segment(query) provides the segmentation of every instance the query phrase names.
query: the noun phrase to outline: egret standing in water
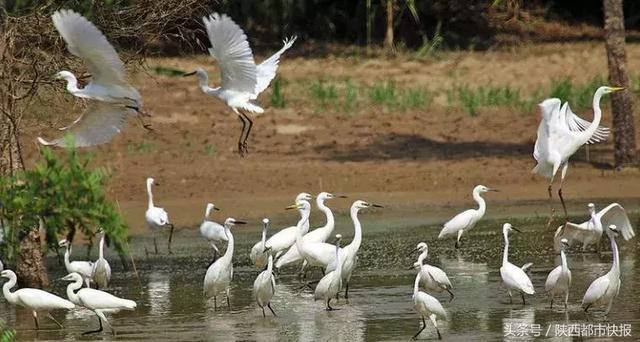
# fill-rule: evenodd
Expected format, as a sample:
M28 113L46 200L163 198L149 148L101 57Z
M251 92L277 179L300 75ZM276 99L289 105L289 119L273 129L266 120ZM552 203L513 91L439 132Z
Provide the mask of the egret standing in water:
M339 294L343 283L342 278L343 261L340 254L340 242L342 238L342 234L336 234L335 248L336 262L336 266L335 270L327 272L318 283L315 289L314 296L314 300L322 299L325 304L326 302L326 310L331 311L335 309L330 306L330 300Z
M550 272L545 283L545 291L549 293L551 300L550 308L552 309L553 307L554 296L564 294L564 305L567 310L569 291L571 284L571 272L568 266L565 249L568 248L568 243L567 239L561 239L561 264L559 265Z
M423 272L419 271L416 277L414 284L413 296L414 308L421 316L423 325L422 325L421 329L411 338L415 340L420 333L426 328L426 324L425 317L429 317L437 331L438 339L442 339L437 323L437 317L446 318L446 311L438 300L434 297L422 291L419 291L419 286Z
M561 176L558 194L562 204L565 216L568 216L562 193L562 186L567 171L569 158L583 145L594 143L605 140L609 132L607 128L600 126L602 115L600 107L600 101L603 95L622 90L625 88L602 86L597 89L594 95L592 104L593 108L593 121L589 122L575 115L566 103L560 108L562 100L555 98L546 99L539 104L541 111L541 121L538 128L536 141L533 155L537 163L532 172L540 175L549 180L548 193L550 202L552 198L552 185L557 172L561 169Z
M83 332L84 335L103 331L103 320L111 329L114 336L116 331L106 318L105 313L116 313L122 310L134 310L137 306L136 302L126 299L120 298L106 292L89 288L82 288L82 277L76 273L71 273L60 280L73 282L67 286L67 295L70 301L79 306L82 306L92 311L98 316L99 322L99 329L92 331Z
M582 243L582 250L585 251L588 246L596 243L596 247L599 251L599 243L603 232L603 228L613 224L622 235L626 241L634 237L635 233L626 212L622 206L617 203L613 203L596 213L596 211L594 203L588 203L588 210L590 214L590 219L580 224L576 224L568 222L558 228L554 238L554 245L557 251L559 249L561 239L567 239L570 244L577 242Z
M428 290L438 292L447 291L450 295L450 301L454 299L454 294L452 291L452 285L446 273L440 268L427 264L422 263L425 261L428 255L428 247L426 243L420 242L412 253L417 251L421 253L418 258L418 261L413 265L418 269L421 274L422 285Z
M611 247L613 256L613 260L611 268L609 272L593 281L587 290L583 298L582 303L585 313L594 305L606 305L605 316L609 313L612 307L613 301L618 295L621 283L620 278L620 267L618 246L615 240L618 235L618 231L616 225L610 225L607 230L607 234L611 242Z
M208 73L201 68L184 76L196 75L199 80L199 86L205 94L216 96L231 108L238 116L243 126L238 142L239 153L244 156L248 151L246 142L250 134L253 123L244 111L259 114L263 113L264 109L254 103L260 93L264 91L275 77L281 55L292 46L296 39L295 37L283 41L284 45L280 50L257 66L246 36L242 29L230 18L223 14L214 13L208 17L204 17L203 21L212 47L208 50L212 57L218 62L221 76L221 87L211 88L208 84Z
M200 232L203 237L209 242L211 246L214 250L214 262L219 254L219 250L215 243L223 242L227 242L227 238L225 232L224 226L209 219L210 211L216 211L221 210L211 203L208 203L205 210L205 214L204 219L200 226Z
M234 225L246 224L246 222L236 220L232 218L227 218L224 223L225 231L228 241L227 248L224 255L211 264L207 270L204 280L204 293L207 299L208 298L214 297L214 309L217 308L217 296L224 292L226 295L228 307L230 308L229 287L233 277L233 265L232 261L234 250L234 238L231 229Z
M105 233L101 228L101 237L99 245L99 257L96 261L93 266L92 273L92 277L98 288L105 288L107 287L111 277L111 270L110 266L108 262L104 257Z
M34 320L37 330L39 326L37 311L47 311L47 316L47 317L53 321L61 328L63 327L48 311L59 309L72 309L76 306L72 302L40 289L26 288L19 289L13 292L10 290L17 284L17 276L12 270L5 270L0 273L0 277L9 279L3 286L3 294L6 300L11 304L21 306L31 310L33 315ZM80 282L80 286L82 286L82 277L79 276Z
M148 196L148 208L145 214L145 220L147 225L152 231L154 244L155 254L159 253L158 252L156 237L156 231L169 226L170 230L168 244L168 250L171 255L171 242L174 228L173 224L169 222L168 213L162 208L154 206L152 190L152 185L160 185L152 178L147 178L146 184ZM145 252L148 253L145 246Z
M256 267L263 268L267 261L268 257L273 255L267 252L272 249L269 248L267 251L266 244L266 238L268 233L269 225L270 221L268 219L263 221L263 226L261 236L262 236L261 240L253 246L250 252L250 258Z
M58 10L52 16L54 25L66 43L69 52L83 60L86 65L91 76L91 81L82 89L78 88L78 82L75 76L69 71L61 71L56 74L56 78L65 80L67 84L66 88L72 95L90 100L87 109L73 122L61 130L67 130L75 136L74 143L76 147L92 146L107 143L124 128L128 116L136 112L142 113L140 109L142 102L139 92L127 82L123 63L115 50L102 33L94 25L81 15L70 10ZM46 145L66 146L65 139L61 137L50 142L38 137L39 142Z
M527 268L532 264L527 264L522 268L516 266L508 261L509 240L508 235L510 231L520 232L519 230L508 223L503 224L503 235L505 243L502 266L500 269L500 273L504 284L507 288L511 303L513 302L512 295L512 291L520 292L524 304L526 304L524 294L534 295L535 291L531 281L523 268Z
M455 248L459 248L460 244L460 240L463 233L473 228L484 216L486 209L486 204L484 199L480 195L487 192L497 192L498 190L489 188L483 185L477 185L473 191L473 198L478 204L478 209L470 209L458 214L445 223L438 237L440 239L448 235L457 234L457 239L455 244Z
M94 263L89 261L70 261L70 255L72 251L71 243L65 239L59 241L59 247L67 247L64 256L64 261L67 272L71 273L75 272L81 275L83 278L87 287L89 287L92 280Z
M262 309L263 317L266 317L264 307L267 306L274 316L277 316L271 306L271 300L275 292L276 286L275 278L273 272L273 257L270 253L268 260L267 269L261 272L254 281L253 288L254 296L259 307ZM263 222L266 226L269 221L266 217Z

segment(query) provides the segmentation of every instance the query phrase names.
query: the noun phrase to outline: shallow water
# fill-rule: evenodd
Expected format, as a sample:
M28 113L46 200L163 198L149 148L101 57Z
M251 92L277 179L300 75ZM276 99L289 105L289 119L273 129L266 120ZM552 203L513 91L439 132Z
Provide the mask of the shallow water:
M333 306L340 310L326 313L322 303L313 301L311 290L302 290L296 267L286 269L279 275L276 293L272 305L278 316L264 318L252 299L252 283L259 271L249 266L248 249L259 237L259 226L236 229L235 274L231 291L231 309L227 309L225 300L219 300L217 310L202 297L202 283L212 252L193 228L179 230L174 237L174 255L166 255L165 235L159 238L160 255L145 257L144 246L152 247L150 238L135 238L132 245L140 278L139 283L133 271L124 271L115 255L110 259L114 274L110 291L119 296L137 300L138 310L111 315L110 320L118 333L115 337L105 333L82 337L81 332L97 328L97 320L92 313L80 310L52 313L66 328L60 331L41 314L41 331L36 331L29 311L16 309L0 298L0 316L16 329L20 340L68 340L83 339L227 341L244 340L274 341L278 340L313 341L408 340L420 327L419 316L413 311L411 298L415 271L408 269L418 256L407 255L421 240L430 244L429 262L444 269L454 285L455 299L448 303L448 295L435 294L448 312L448 318L439 321L441 333L446 340L484 341L500 340L513 331L524 328L524 336L505 339L528 340L538 333L552 337L556 335L556 330L571 324L628 324L633 336L640 336L638 301L640 297L640 280L637 276L638 239L627 242L620 240L622 276L621 291L608 318L596 313L588 323L580 307L580 300L591 281L609 270L612 258L606 238L602 240L603 254L581 253L577 250L569 256L569 264L574 276L568 314L559 305L550 310L548 297L542 294L547 273L560 261L552 249L552 232L544 230L544 218L512 219L525 232L511 235L510 261L518 265L533 261L531 277L537 293L523 305L518 297L510 304L499 274L503 245L500 220L487 220L463 237L463 247L457 252L453 247L453 240L437 241L438 225L420 225L420 213L389 219L383 210L361 214L364 231L358 266L351 282L349 304L342 299ZM348 243L353 233L347 217L340 215L337 232L343 233ZM430 322L419 338L434 340L437 336ZM51 259L52 280L63 275L62 268ZM280 228L285 221L296 221L291 215L274 218L274 226ZM65 283L56 281L52 291L63 296ZM82 258L82 248L76 248L77 258ZM308 275L312 280L321 276L316 273Z

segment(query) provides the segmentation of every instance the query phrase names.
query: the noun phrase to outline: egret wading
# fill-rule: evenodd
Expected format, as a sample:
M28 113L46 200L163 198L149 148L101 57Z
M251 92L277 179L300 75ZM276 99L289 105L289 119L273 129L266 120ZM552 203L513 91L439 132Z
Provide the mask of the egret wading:
M498 190L489 188L483 185L477 185L473 190L472 194L473 198L478 204L478 209L470 209L458 214L444 224L443 228L439 234L438 239L444 238L449 235L457 234L457 239L455 244L455 248L460 248L460 239L464 232L473 228L483 217L486 211L486 202L481 196L482 193L491 192L498 192Z
M89 287L92 280L94 263L90 261L70 261L70 256L72 252L72 245L68 240L64 239L59 241L59 247L66 247L64 258L65 267L68 273L76 273L80 274L83 278L87 287Z
M168 251L171 255L171 245L174 226L169 220L168 213L162 208L154 206L152 190L152 185L159 186L153 178L147 178L146 182L148 198L148 208L145 214L145 220L148 227L152 231L153 235L154 246L155 254L158 254L158 251L156 237L156 231L168 227L170 228L170 232L168 242ZM148 253L145 245L145 252L148 256Z
M441 292L445 291L449 293L450 297L450 301L454 299L454 294L452 291L453 287L446 273L441 268L424 263L428 255L428 247L426 243L420 242L412 252L420 252L418 260L414 265L419 271L421 274L422 285L428 290L437 292Z
M513 303L512 295L512 291L520 292L522 298L523 304L526 304L524 294L534 295L535 291L531 281L525 270L531 266L531 264L527 264L522 267L518 267L508 261L509 240L508 236L509 232L513 231L520 232L519 230L508 223L503 224L503 235L505 243L503 254L502 266L500 269L500 273L504 284L507 288L510 300L510 303Z
M92 273L92 277L98 288L106 288L110 282L111 276L111 270L110 266L108 262L104 257L105 233L102 229L101 232L101 237L99 245L99 257L93 265Z
M533 155L537 163L532 172L540 175L549 180L548 191L550 205L552 198L552 185L557 172L561 169L561 176L558 194L562 204L565 216L567 216L566 206L562 194L562 187L567 171L569 159L579 148L586 144L591 144L605 140L610 132L607 128L600 126L602 115L600 107L600 101L603 95L622 90L625 88L601 86L596 91L593 97L593 121L589 122L574 114L566 102L561 108L561 100L557 98L547 99L540 103L541 119L538 129ZM554 214L552 208L550 223Z
M277 52L260 64L256 65L246 36L242 29L230 18L223 14L213 13L208 17L204 17L203 21L212 47L209 50L210 55L216 60L220 68L221 80L221 86L213 88L208 85L208 74L204 69L200 68L183 76L197 75L200 88L205 94L215 96L221 100L237 114L243 126L238 142L239 153L244 156L248 152L247 141L254 123L244 111L259 114L264 112L263 108L253 102L268 86L275 77L281 55L292 46L296 39L295 36L283 41L284 46Z
M446 318L446 311L438 300L434 297L422 291L419 291L419 286L423 272L419 271L415 279L414 286L413 295L414 309L420 314L422 321L422 328L411 338L415 340L426 327L425 317L429 317L435 328L439 339L443 339L438 327L437 320L438 317L442 318Z
M85 18L72 10L58 10L52 16L53 24L64 40L70 53L82 59L91 75L91 81L83 88L78 88L78 80L70 71L59 71L55 77L67 81L66 90L74 96L88 100L88 105L85 111L74 121L69 125L60 129L71 133L74 137L74 146L79 147L87 147L107 143L124 128L128 116L143 113L140 109L142 104L141 97L137 90L127 82L123 63L115 50L99 29ZM50 141L38 138L39 143L46 145L66 146L65 138L60 138ZM144 128L150 127L143 123Z
M340 251L340 242L342 238L342 234L336 234L335 246L336 266L335 270L327 272L320 280L317 285L314 292L314 300L316 301L322 299L326 306L326 310L329 311L335 310L330 304L331 299L338 295L341 289L343 282L342 278L343 262Z
M210 213L213 211L217 211L221 210L211 203L208 203L205 210L205 214L204 219L200 226L200 232L202 237L206 239L214 250L214 256L213 261L215 261L220 253L216 243L225 242L227 241L224 226L220 224L209 219Z
M616 225L610 225L606 231L611 243L611 247L613 256L612 266L609 272L593 281L588 288L582 300L582 307L587 314L589 309L590 308L595 305L607 305L604 314L606 315L610 312L615 298L618 295L621 283L620 276L620 266L618 246L615 239L619 235Z
M566 311L568 304L569 291L571 284L571 272L568 266L565 250L568 248L568 240L563 238L561 241L561 264L559 265L550 272L545 283L545 291L550 294L551 299L550 308L553 308L554 297L558 295L564 295L564 306Z
M259 307L262 309L263 317L266 317L264 307L267 306L274 316L277 316L271 306L271 300L275 294L276 286L275 277L273 273L273 256L270 254L268 258L267 268L258 275L255 280L253 286L253 291L255 299ZM263 225L268 225L269 221L266 217L263 221Z

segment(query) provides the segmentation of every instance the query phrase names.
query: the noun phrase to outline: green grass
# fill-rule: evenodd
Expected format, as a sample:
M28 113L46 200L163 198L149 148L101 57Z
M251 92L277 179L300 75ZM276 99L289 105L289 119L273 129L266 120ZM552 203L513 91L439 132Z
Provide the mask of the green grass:
M368 92L370 101L376 105L385 105L389 107L393 107L397 102L397 93L396 89L395 82L391 81L387 81L374 84L374 86L370 88Z
M401 106L406 109L422 109L426 107L430 104L432 98L430 93L425 90L420 88L414 89L407 89L402 93L401 100Z
M319 106L322 110L326 110L329 106L335 103L338 98L338 93L336 87L333 83L330 83L322 81L316 81L311 85L310 90L310 94L312 98Z
M127 152L130 154L141 154L151 152L156 150L156 148L154 144L147 142L143 141L143 142L134 143L130 144L127 145Z
M281 89L281 82L280 78L276 78L273 82L272 86L272 90L270 100L270 102L273 107L280 108L284 108L286 105L285 99Z
M350 112L356 108L358 99L358 89L351 81L347 81L345 91L344 90L343 111Z
M204 154L208 156L215 156L217 151L215 147L213 145L207 144L204 147Z

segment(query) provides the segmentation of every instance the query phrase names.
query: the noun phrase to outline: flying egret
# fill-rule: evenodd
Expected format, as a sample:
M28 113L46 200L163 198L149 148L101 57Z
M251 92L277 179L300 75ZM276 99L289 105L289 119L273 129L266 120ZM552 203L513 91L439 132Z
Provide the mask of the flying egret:
M618 247L615 239L619 234L617 227L614 225L608 225L607 234L611 242L611 246L613 258L612 266L609 272L593 281L588 288L583 298L582 303L585 313L587 313L589 308L595 305L606 305L606 309L604 313L606 315L610 312L614 299L618 295L621 283L620 276L620 267Z
M520 292L524 304L526 304L524 294L534 295L535 291L531 281L525 271L531 266L531 264L527 264L521 268L516 266L508 261L508 256L509 242L508 235L510 231L515 231L520 232L519 230L508 223L503 224L503 234L505 242L505 248L504 246L502 267L500 268L500 272L503 282L507 288L510 299L510 303L512 303L512 290Z
M411 338L415 340L420 333L426 328L426 324L425 317L429 317L437 331L438 339L442 339L437 323L437 317L446 318L446 311L438 300L434 297L422 291L419 291L419 286L423 272L419 270L414 283L413 298L414 304L414 308L421 316L423 325L422 325L421 329Z
M138 91L127 82L123 63L115 50L99 29L81 15L71 10L58 10L52 16L54 25L66 43L69 51L84 61L91 75L91 81L83 88L78 88L78 82L75 76L69 71L61 71L56 74L56 79L62 79L67 82L66 90L76 97L88 99L89 103L85 111L73 122L62 130L69 130L75 137L74 142L76 147L92 146L107 143L124 128L128 115L133 114L132 110L141 113L142 100ZM45 145L65 146L65 138L60 138L50 141L38 138L39 142Z
M362 239L362 231L361 224L358 218L358 212L362 209L372 207L383 208L383 206L366 202L361 200L357 200L351 205L350 214L354 227L354 237L351 243L340 250L342 262L342 272L343 282L345 286L345 298L348 299L348 294L350 279L357 263L357 255ZM326 267L326 272L332 271L336 268L337 262L333 262Z
M5 298L9 303L31 309L36 327L39 330L39 325L37 311L47 311L47 316L47 317L53 321L61 328L63 327L48 311L59 309L72 309L76 306L72 302L40 289L26 288L19 289L13 292L10 290L17 284L17 276L12 270L5 270L0 273L0 277L9 279L3 286L3 294ZM82 278L80 278L80 287L82 282Z
M262 309L263 317L266 317L264 307L267 306L274 316L277 316L271 306L271 300L275 292L276 286L275 278L273 274L273 257L270 253L268 260L267 269L261 272L256 278L253 285L253 291L255 299L259 307ZM263 221L264 225L268 224L268 219L264 218Z
M454 294L452 291L452 285L446 273L440 268L424 263L428 255L428 247L426 243L420 242L412 252L420 252L418 260L414 265L420 271L422 283L426 289L437 292L447 291L450 295L450 301L454 299Z
M200 68L183 76L196 75L199 80L199 86L205 94L218 97L237 114L243 126L238 142L239 153L243 155L248 152L246 142L250 134L253 123L244 111L260 114L265 110L251 101L258 99L258 95L266 89L276 74L280 56L294 44L296 36L283 41L284 46L277 52L257 66L246 36L242 29L230 18L223 14L214 13L208 17L204 17L203 20L211 45L209 52L219 65L221 77L221 87L211 88L208 84L208 74L204 69Z
M460 240L463 233L473 228L484 216L486 209L486 205L485 200L481 197L481 193L492 192L497 192L498 190L489 188L483 185L478 185L472 190L473 198L478 204L478 209L470 209L458 214L445 223L438 237L440 239L448 235L457 234L457 239L455 244L455 248L459 248L460 244Z
M93 273L94 263L90 261L70 261L70 255L72 251L71 243L68 240L64 239L59 241L59 247L67 247L64 256L64 261L67 272L71 273L75 272L81 275L83 278L87 287L89 287L92 280Z
M613 203L596 213L596 211L594 203L588 203L588 210L590 214L590 219L580 224L576 224L568 222L558 228L556 231L554 239L554 246L556 250L560 250L560 243L561 239L566 238L569 243L581 242L583 251L591 244L596 244L599 251L599 243L603 232L603 228L612 224L617 226L617 231L621 233L624 239L628 240L634 237L635 233L624 208L619 203Z
M148 197L148 208L145 214L145 220L147 225L152 231L154 244L155 254L159 253L158 252L156 237L156 231L165 227L170 227L170 233L168 243L168 250L171 255L171 242L174 228L173 224L169 222L168 213L162 208L154 206L152 190L152 185L160 186L153 178L147 178L146 182ZM145 245L145 252L147 253Z
M224 223L225 233L228 240L227 248L225 254L208 267L204 280L204 293L207 299L208 298L214 297L214 309L217 308L217 296L223 292L225 292L228 306L230 309L229 286L233 276L233 266L232 261L234 250L234 238L231 229L234 225L246 224L246 222L236 220L233 218L227 218Z
M108 286L111 276L111 270L110 266L108 262L104 257L104 251L105 237L106 233L101 229L101 238L99 244L99 257L93 265L92 273L92 277L98 288L105 288Z
M227 238L224 231L224 227L218 223L210 220L209 216L212 210L219 211L217 210L221 210L211 203L208 203L205 210L205 214L204 219L200 226L200 232L203 237L209 242L211 246L214 250L214 262L219 254L219 250L215 243L218 243L223 241L227 242Z
M295 243L298 230L296 223L296 225L285 228L273 235L267 240L265 242L260 241L253 246L250 255L251 260L258 268L262 268L266 265L266 261L268 256L264 251L266 246L270 247L270 251L274 254L274 259L278 259L284 251L291 247ZM303 192L297 195L295 201L304 200L308 201L312 199L311 195ZM303 224L304 235L309 231L309 223L307 219Z
M326 302L326 310L331 311L335 309L330 306L331 299L338 295L341 289L343 281L342 274L343 268L341 267L343 263L340 253L340 242L342 238L342 234L336 234L335 249L336 266L335 270L328 272L324 275L318 283L315 289L314 296L315 301L322 299L325 304Z
M565 216L567 216L566 207L562 195L562 186L567 171L569 158L583 145L594 143L605 140L609 132L607 128L600 126L602 115L600 107L600 100L603 95L622 90L625 88L602 86L595 91L592 104L594 116L591 123L575 115L566 103L561 107L561 100L556 98L547 99L539 104L541 111L541 121L538 128L536 141L533 155L537 163L532 172L540 175L549 180L548 193L550 202L552 198L552 184L557 173L561 168L561 176L558 194L564 210Z
M114 336L116 331L106 318L105 313L116 313L122 310L134 310L137 306L136 302L131 300L120 298L104 291L88 288L82 288L82 277L76 273L72 273L60 279L66 281L71 281L66 290L68 299L76 305L84 307L94 312L97 316L99 320L99 329L85 332L81 335L103 332L103 320L111 329Z
M322 192L316 196L316 206L325 214L326 220L326 224L322 227L317 228L305 234L302 239L303 243L307 243L311 244L316 243L324 243L331 235L335 227L335 221L333 213L330 208L325 205L325 200L336 198L346 198L346 196L339 195L337 196L327 192ZM290 247L288 251L278 259L275 265L276 269L279 269L287 265L304 259L299 251L296 243ZM327 244L330 249L330 255L333 256L333 245ZM307 265L307 261L305 259L303 265L301 272L303 272ZM324 263L322 267L327 266Z
M559 265L550 272L545 283L545 291L550 294L551 300L550 308L553 309L553 304L554 296L564 294L564 305L566 310L568 303L569 291L571 284L571 272L568 266L565 250L568 246L568 240L563 238L561 241L561 264Z

